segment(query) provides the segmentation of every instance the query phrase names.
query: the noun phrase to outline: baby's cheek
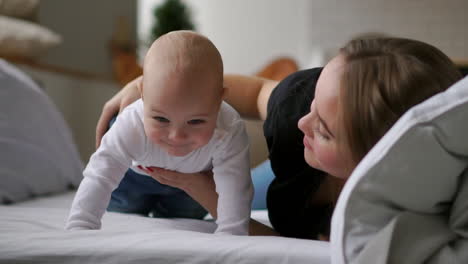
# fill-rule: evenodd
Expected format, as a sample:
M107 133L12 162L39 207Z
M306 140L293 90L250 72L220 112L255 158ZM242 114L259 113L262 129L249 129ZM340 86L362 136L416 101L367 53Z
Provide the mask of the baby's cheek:
M211 129L211 127L208 127L194 131L193 132L190 137L191 139L189 140L193 143L195 143L196 147L197 148L201 147L207 144L211 139L214 133L214 128Z
M198 134L197 139L198 144L203 145L207 144L210 140L213 135L213 133L209 131L203 131L202 133Z
M151 128L145 128L145 132L147 137L154 143L158 143L159 142L162 135L161 131L158 130L150 127Z

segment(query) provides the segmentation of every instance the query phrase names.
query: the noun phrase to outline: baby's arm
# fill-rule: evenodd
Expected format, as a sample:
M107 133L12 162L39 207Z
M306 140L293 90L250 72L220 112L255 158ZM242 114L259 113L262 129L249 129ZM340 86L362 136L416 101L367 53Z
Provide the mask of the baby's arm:
M218 227L215 233L226 233L236 235L248 235L252 196L253 198L253 186L250 174L249 155L249 147L248 138L244 123L239 119L232 133L232 137L226 140L221 148L213 160L213 175L218 195L217 216L217 221Z
M144 150L145 140L143 129L138 127L138 120L135 120L136 116L129 111L124 111L103 138L101 145L91 157L89 162L83 173L84 177L75 196L65 228L70 230L89 229L100 229L101 225L101 219L109 203L112 191L117 188L126 171L130 166L133 159Z

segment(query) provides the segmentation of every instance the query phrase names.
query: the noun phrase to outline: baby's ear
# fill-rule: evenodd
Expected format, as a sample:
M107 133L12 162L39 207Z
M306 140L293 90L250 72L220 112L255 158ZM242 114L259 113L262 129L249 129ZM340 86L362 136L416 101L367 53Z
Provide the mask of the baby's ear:
M229 89L227 86L223 86L222 91L222 92L221 96L222 100L226 99L227 95L228 95Z
M136 81L136 85L138 90L140 94L140 96L143 100L143 83L142 78L140 78Z

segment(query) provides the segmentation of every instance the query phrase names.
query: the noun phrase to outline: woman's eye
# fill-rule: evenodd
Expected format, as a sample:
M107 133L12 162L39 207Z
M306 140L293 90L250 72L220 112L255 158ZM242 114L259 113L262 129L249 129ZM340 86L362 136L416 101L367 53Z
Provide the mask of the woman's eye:
M159 122L164 123L169 123L169 120L166 118L158 116L154 116L156 117L153 117L153 119Z
M316 134L318 136L323 139L327 141L331 138L324 132L323 131L322 125L319 123L316 127L315 125L314 131Z
M327 135L323 133L320 133L320 135L323 139L327 141L330 140L330 137Z
M189 125L196 125L205 123L205 120L199 119L193 119L195 120L191 120L187 122Z
M315 135L322 139L327 140L331 139L327 136L327 135L323 133L318 129L314 129Z

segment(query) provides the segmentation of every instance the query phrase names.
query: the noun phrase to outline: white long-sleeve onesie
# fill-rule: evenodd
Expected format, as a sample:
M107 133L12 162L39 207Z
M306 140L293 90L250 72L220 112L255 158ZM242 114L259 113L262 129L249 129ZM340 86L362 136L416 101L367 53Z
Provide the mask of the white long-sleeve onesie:
M237 112L230 106L223 102L221 106L217 121L217 126L211 139L206 145L182 157L170 156L162 149L150 141L145 134L143 124L143 102L139 100L126 108L120 115L112 127L105 135L98 150L91 156L90 160L83 173L84 177L75 196L65 228L70 230L85 229L99 229L101 225L101 219L109 203L112 191L117 188L125 173L129 167L141 174L146 174L137 168L138 164L147 167L153 166L185 173L193 173L212 169L218 197L217 218L216 222L218 226L215 233L224 233L238 235L247 235L253 192L253 188L249 166L249 145L244 123Z

